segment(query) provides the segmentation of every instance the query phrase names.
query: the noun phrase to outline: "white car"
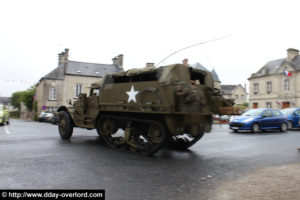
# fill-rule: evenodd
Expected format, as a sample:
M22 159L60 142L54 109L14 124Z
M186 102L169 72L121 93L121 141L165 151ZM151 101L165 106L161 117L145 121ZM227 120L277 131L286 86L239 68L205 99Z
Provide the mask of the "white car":
M47 121L47 122L51 120L54 116L54 113L53 113L49 111L42 111L39 116L38 119L39 122Z

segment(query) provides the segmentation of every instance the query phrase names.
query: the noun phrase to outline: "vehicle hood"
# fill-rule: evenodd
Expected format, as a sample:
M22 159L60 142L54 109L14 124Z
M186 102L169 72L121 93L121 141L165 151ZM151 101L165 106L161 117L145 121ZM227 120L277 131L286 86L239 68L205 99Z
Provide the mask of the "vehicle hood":
M257 119L261 117L259 116L240 116L236 117L229 122L243 122L243 121L251 118L252 119Z

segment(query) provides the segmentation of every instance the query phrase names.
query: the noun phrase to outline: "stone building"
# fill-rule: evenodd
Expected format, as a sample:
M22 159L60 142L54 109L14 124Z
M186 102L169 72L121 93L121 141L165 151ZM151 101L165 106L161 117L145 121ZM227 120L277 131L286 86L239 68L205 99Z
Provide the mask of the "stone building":
M191 66L191 67L201 70L208 71L212 73L214 82L214 87L218 89L222 88L221 87L221 82L215 70L214 69L211 71L210 71L204 67L204 66L199 63L196 63ZM183 63L188 61L184 60L183 59Z
M122 54L112 59L114 64L101 64L91 63L72 61L68 59L69 53L69 49L65 49L65 51L59 54L58 66L48 74L41 78L36 86L37 111L39 114L42 110L55 111L60 105L68 105L69 100L73 101L77 100L79 93L88 93L91 83L98 82L105 74L109 73L113 73L123 71L123 56Z
M246 89L239 84L240 85L221 85L221 92L224 98L229 99L234 99L235 106L236 105L242 105L246 103L247 103L247 95Z
M12 111L15 110L11 104L10 99L10 97L0 97L0 105L4 105L8 111Z
M287 49L287 57L285 58L274 60L268 62L248 79L250 87L249 95L249 108L258 108L269 107L279 109L290 107L300 107L300 61L299 50L291 48Z

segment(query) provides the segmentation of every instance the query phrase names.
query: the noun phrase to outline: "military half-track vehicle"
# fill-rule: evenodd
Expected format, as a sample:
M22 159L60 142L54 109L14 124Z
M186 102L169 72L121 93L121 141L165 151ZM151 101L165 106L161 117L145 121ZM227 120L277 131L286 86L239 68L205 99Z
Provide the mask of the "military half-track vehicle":
M225 100L217 89L214 88L212 74L209 72L191 68L181 64L176 64L152 69L135 69L113 74L108 74L98 83L91 84L89 95L85 94L80 94L78 100L70 107L61 106L58 110L60 114L59 127L60 136L64 139L69 139L72 135L73 127L81 127L89 129L96 129L98 133L109 146L116 148L127 149L147 155L152 155L161 148L167 145L175 149L184 149L188 148L194 144L203 136L204 132L210 132L212 125L212 114L221 114L222 108L229 111L234 103L230 100Z

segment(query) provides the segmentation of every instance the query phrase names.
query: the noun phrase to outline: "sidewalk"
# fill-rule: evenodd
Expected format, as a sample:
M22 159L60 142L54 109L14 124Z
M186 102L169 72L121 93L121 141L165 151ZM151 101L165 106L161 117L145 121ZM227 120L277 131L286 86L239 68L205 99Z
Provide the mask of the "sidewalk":
M218 188L215 196L208 200L293 200L300 199L300 163L295 164L285 165L274 167L266 168L254 171L242 178L234 181L225 183Z

